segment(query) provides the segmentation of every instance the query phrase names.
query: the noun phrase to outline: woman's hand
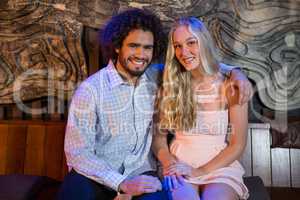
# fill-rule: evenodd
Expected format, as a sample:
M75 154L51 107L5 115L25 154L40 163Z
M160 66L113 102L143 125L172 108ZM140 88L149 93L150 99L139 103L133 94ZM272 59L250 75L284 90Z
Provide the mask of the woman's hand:
M172 174L168 172L168 169L178 163L177 158L170 154L164 159L161 159L160 161L162 165L163 170L163 174L164 178L162 184L164 189L168 191L171 191L178 188L182 185L184 181L182 176L177 176L176 174Z
M201 176L205 174L204 170L200 167L201 168L194 168L191 166L183 162L176 162L176 163L171 165L165 169L164 170L164 175L169 176L173 175L187 177L196 177Z
M165 170L165 175L172 175L188 177L192 177L194 175L195 171L195 169L189 165L186 164L182 162L177 162L171 165L167 168Z
M163 173L164 176L172 175L170 174L168 174L167 171L170 166L174 165L178 162L176 158L177 157L175 157L171 154L169 154L163 157L161 157L160 161L162 165Z

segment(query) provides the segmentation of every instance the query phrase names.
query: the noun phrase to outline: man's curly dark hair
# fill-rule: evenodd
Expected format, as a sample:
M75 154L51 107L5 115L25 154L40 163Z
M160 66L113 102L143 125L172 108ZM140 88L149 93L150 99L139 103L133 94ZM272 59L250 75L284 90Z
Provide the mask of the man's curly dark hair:
M164 55L165 51L166 43L166 36L163 29L160 19L154 14L148 10L135 8L135 9L126 10L112 17L104 27L103 31L100 34L100 40L103 58L105 63L107 63L109 59L116 60L118 55L114 50L121 47L124 39L128 36L129 32L136 29L140 29L145 31L149 31L153 33L154 39L153 59L157 59Z

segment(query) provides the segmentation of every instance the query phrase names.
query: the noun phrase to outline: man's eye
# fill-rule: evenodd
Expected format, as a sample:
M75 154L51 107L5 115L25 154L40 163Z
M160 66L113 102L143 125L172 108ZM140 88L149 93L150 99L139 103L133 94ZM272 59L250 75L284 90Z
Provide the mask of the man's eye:
M129 44L128 46L132 48L137 48L139 46L136 44Z
M152 50L153 48L153 46L145 46L144 48L147 50Z

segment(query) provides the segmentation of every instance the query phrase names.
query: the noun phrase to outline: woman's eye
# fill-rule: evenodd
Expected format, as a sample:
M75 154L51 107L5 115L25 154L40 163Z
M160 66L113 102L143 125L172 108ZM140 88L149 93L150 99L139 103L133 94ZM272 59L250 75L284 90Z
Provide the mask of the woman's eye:
M190 46L193 45L197 43L197 41L193 40L192 41L188 41L188 43L186 43Z
M174 49L176 49L180 47L180 45L176 45L178 44L174 45Z

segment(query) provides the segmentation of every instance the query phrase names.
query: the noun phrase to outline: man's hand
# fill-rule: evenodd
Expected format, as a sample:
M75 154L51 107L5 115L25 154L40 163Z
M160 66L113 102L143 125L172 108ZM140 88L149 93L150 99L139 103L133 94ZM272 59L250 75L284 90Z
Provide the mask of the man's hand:
M237 69L233 69L230 76L230 90L232 95L235 95L235 87L237 87L239 92L239 98L238 103L241 105L249 101L251 98L253 94L253 91L252 86L250 82L247 78L242 72L241 70Z
M130 179L126 179L120 184L120 188L124 193L129 194L133 196L137 196L142 194L145 193L151 193L155 192L159 190L162 190L162 186L160 181L158 178L151 176L143 175L139 175L141 176L137 176Z
M113 200L132 200L132 196L128 194L120 194L116 196Z

